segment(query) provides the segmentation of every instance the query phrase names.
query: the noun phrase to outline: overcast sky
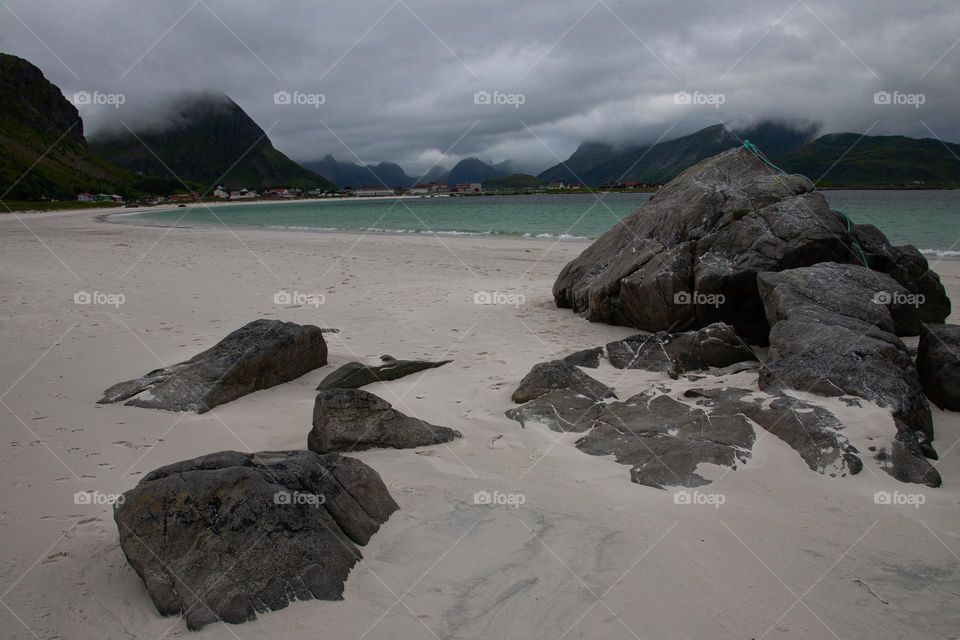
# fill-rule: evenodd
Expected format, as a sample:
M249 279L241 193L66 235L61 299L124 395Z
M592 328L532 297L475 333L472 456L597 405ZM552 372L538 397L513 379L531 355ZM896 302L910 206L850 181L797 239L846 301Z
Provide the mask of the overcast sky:
M213 89L227 93L263 127L278 148L300 162L330 154L344 161L399 161L411 175L438 161L448 167L471 154L495 163L509 158L533 173L568 157L583 139L630 143L668 139L717 122L740 123L770 117L815 120L824 131L891 133L960 141L960 5L957 1L875 0L641 1L399 0L1 0L0 5L0 51L30 59L70 98L78 91L124 94L124 107L79 105L88 134L121 118L132 123L165 98L184 90ZM301 104L275 104L277 91L300 92ZM877 91L896 92L901 104L874 104ZM475 104L476 92L498 92L498 104ZM674 94L686 91L702 104L678 104Z

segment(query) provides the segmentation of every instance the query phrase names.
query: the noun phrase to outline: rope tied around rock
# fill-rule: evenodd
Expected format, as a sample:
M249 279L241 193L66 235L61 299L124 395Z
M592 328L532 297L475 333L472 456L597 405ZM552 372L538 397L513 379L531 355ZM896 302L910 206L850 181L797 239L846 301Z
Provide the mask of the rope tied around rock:
M812 192L817 190L816 183L808 177L800 173L789 174L768 159L760 150L757 146L748 140L743 140L743 147L753 153L763 162L768 166L776 171L781 175L793 175L802 178L810 183ZM856 240L851 237L850 249L854 251L856 257L862 262L865 267L869 268L868 260L862 248ZM845 222L847 232L851 234L853 225L851 218L844 212L831 208L831 210Z

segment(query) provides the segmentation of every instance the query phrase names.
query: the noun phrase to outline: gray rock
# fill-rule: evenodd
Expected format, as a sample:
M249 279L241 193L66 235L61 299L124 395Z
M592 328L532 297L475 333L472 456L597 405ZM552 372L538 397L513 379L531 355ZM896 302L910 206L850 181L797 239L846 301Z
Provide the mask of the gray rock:
M762 274L758 278L759 289L771 327L769 359L759 376L760 388L765 390L789 388L825 395L854 395L891 408L898 428L897 440L908 443L907 451L932 451L933 430L930 409L922 390L916 368L905 346L895 334L896 326L912 323L918 311L915 307L899 305L895 296L878 298L878 293L904 290L887 275L855 265L824 263L816 266ZM938 486L940 479L935 469L922 459L909 467L923 472L910 474L906 468L892 474L899 478L910 477L912 481Z
M114 514L122 549L162 615L182 614L192 631L217 621L242 623L268 611L282 609L292 600L340 600L349 571L362 556L356 545L364 545L397 507L377 473L360 461L335 454L319 455L305 451L262 452L254 454L225 451L166 466L149 473L117 503Z
M598 401L608 397L615 397L613 390L592 378L572 364L563 360L555 360L549 362L536 364L531 370L521 381L518 387L512 395L513 402L520 404L538 397L552 390L565 389Z
M383 356L384 364L379 366L366 365L358 362L350 362L340 367L325 377L317 387L318 391L330 389L355 389L376 382L395 380L411 374L430 369L440 367L452 361L446 360L436 362L415 360L397 360L387 356Z
M572 353L564 357L563 360L576 366L587 368L598 368L603 354L603 347L583 350Z
M843 425L833 414L824 408L805 402L782 393L776 394L772 400L768 397L751 397L754 393L748 389L725 388L709 390L697 389L688 390L684 395L688 397L709 399L710 403L721 403L733 406L764 429L779 438L796 451L807 464L810 469L829 476L844 476L858 474L864 468L857 451L842 434Z
M919 306L920 319L927 323L943 323L951 312L951 302L937 274L929 269L929 264L925 257L912 245L892 246L882 232L873 225L853 225L852 234L864 252L870 268L888 274L910 293L922 297ZM908 335L916 335L920 327L914 327L917 331Z
M664 186L638 211L598 239L563 270L552 288L556 304L581 313L590 320L632 326L649 331L670 331L708 325L719 320L733 326L739 335L752 342L765 343L768 329L756 287L757 273L808 265L828 260L851 261L850 237L841 218L831 211L823 196L801 178L777 174L752 153L739 147L698 163Z
M602 410L606 405L591 398L566 389L559 389L550 391L518 407L512 408L504 413L507 417L518 422L524 427L529 422L544 424L552 430L558 432L584 432L591 428Z
M327 363L327 348L320 327L262 319L249 323L231 333L211 348L184 362L150 372L140 378L115 385L106 390L99 404L112 403L128 399L126 405L175 411L192 411L201 413L252 392L290 381Z
M316 397L313 415L313 425L308 437L308 450L318 453L357 450L373 448L410 448L445 443L461 437L461 432L446 427L433 425L427 422L407 416L393 409L389 403L375 395L359 389L332 389L319 392Z
M913 247L892 247L881 232L865 224L849 228L845 219L831 210L825 198L803 178L778 174L748 150L737 147L692 166L658 191L642 208L608 231L563 269L552 288L557 307L574 309L589 320L634 327L646 331L680 331L720 322L729 324L748 342L766 345L769 329L757 287L756 275L827 262L861 264L857 244L862 247L871 267L892 276L907 292L925 296L911 324L897 325L903 332L919 332L918 317L928 322L942 322L949 312L949 301L937 275L929 271L926 259Z
M960 412L960 325L928 324L923 327L920 337L916 362L920 380L926 395L932 402L942 409Z
M739 338L731 327L722 323L715 323L698 330L679 333L659 332L655 334L645 333L635 335L620 341L611 342L606 346L611 364L618 369L643 369L673 373L679 373L725 367L739 362L756 362L757 358L751 349Z
M576 442L576 447L591 455L613 455L618 463L631 465L631 480L636 483L658 488L669 486L696 487L710 482L695 472L699 464L708 463L735 468L748 459L755 437L752 426L736 407L728 403L717 403L708 409L693 407L653 391L646 391L623 402L614 402L605 406L598 416L592 430Z

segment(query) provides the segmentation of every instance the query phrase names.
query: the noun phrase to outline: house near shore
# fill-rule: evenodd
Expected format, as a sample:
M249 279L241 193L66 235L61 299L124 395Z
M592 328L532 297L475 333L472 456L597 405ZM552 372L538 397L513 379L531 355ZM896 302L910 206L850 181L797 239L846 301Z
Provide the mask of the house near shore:
M93 201L93 194L88 192L78 194L77 199L78 202L89 202Z
M235 200L252 199L257 197L258 193L254 190L249 190L245 188L238 191L230 191L230 199Z
M482 190L482 183L459 183L455 185L454 190L458 193L480 193Z
M563 181L558 182L552 182L548 184L546 188L549 190L557 190L567 188Z
M230 199L230 192L225 189L222 185L218 185L213 192L213 197L221 199Z

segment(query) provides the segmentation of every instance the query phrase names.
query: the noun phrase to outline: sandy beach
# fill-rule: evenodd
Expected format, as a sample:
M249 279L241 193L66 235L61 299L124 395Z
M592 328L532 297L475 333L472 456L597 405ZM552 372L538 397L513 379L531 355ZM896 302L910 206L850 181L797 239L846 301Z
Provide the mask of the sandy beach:
M5 447L0 515L3 637L92 640L134 638L335 638L662 639L957 638L960 631L960 416L933 408L941 489L898 483L866 456L864 472L844 479L812 473L790 446L760 430L751 461L734 471L718 468L701 470L715 481L701 490L724 497L722 505L675 504L674 494L630 483L628 467L574 449L575 435L559 436L540 426L521 427L505 417L512 390L533 364L633 334L628 328L594 324L554 305L550 289L561 268L588 244L542 240L173 228L104 222L97 211L0 215L3 254L0 401ZM400 508L372 539L347 581L343 602L301 601L242 625L213 624L194 634L179 617L161 618L119 546L110 504L76 504L76 492L121 493L158 466L220 450L258 451L305 448L316 384L337 366L354 359L373 363L381 356L454 360L444 368L366 387L405 413L462 431L464 437L446 446L355 453L381 475ZM327 336L331 363L292 382L254 393L199 416L95 403L109 385L188 358L257 317L340 329ZM837 400L803 396L829 408L844 421L849 439L864 451L869 434L894 432L889 411L876 407L853 410ZM674 395L698 384L643 371L617 371L605 362L594 375L626 396L666 382ZM949 322L960 322L960 261L935 264L955 305ZM323 305L284 306L273 302L278 291L324 295ZM522 304L474 305L477 291L519 294ZM522 495L520 506L474 504L475 492ZM903 505L875 504L878 491L923 496ZM730 375L730 384L756 385L756 372ZM93 304L75 304L77 292L90 292Z

